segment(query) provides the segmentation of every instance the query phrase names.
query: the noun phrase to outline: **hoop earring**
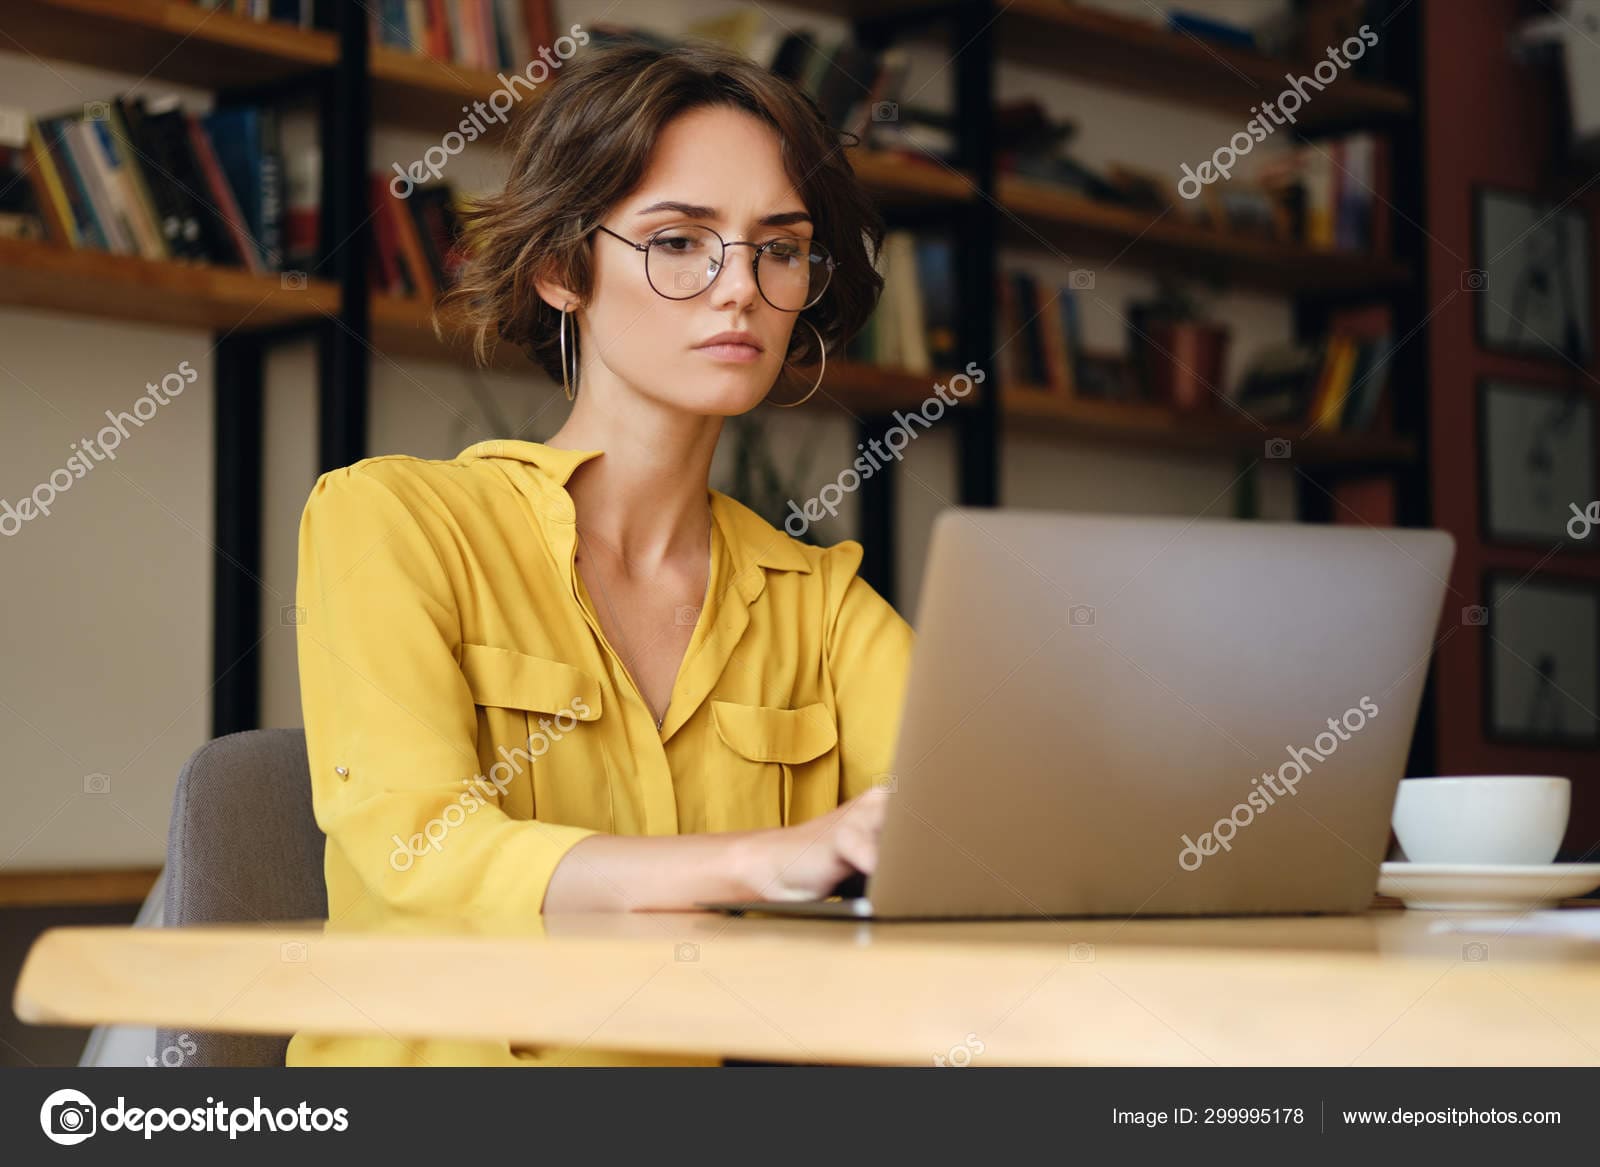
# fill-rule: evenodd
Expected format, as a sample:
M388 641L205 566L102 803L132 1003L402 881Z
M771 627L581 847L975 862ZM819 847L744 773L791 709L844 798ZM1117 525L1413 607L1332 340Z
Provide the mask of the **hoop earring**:
M822 356L822 365L815 383L807 393L796 401L785 403L773 401L767 402L775 407L788 408L799 406L809 399L819 388L825 374L827 357L825 343L819 330L809 321L801 316L800 321L812 329L817 338L819 350Z
M569 379L567 349L567 321L572 312L572 306L563 307L558 333L560 348L560 359L563 381L563 388L567 401L572 402L575 398L577 371L575 362L576 354L574 350L574 370ZM572 347L576 350L576 336ZM575 334L576 328L575 323L573 327Z

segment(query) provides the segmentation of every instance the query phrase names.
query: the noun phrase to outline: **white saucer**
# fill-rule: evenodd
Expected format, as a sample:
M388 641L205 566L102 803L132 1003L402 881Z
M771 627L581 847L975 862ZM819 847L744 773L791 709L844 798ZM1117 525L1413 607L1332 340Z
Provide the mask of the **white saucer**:
M1377 887L1380 894L1401 899L1409 909L1440 910L1509 911L1545 907L1564 899L1581 896L1600 886L1600 863L1562 863L1520 866L1384 862Z

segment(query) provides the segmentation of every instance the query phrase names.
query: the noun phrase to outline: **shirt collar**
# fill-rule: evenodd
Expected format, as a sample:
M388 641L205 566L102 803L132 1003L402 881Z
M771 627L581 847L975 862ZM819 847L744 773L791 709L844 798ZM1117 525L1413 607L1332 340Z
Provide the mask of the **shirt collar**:
M809 573L813 568L809 558L796 542L743 504L721 492L710 490L713 511L738 572L752 563L761 567ZM517 460L537 467L548 485L549 513L570 523L572 515L572 502L564 487L577 467L605 452L601 450L579 450L553 447L542 443L510 439L491 439L472 444L458 455L458 460L497 458Z

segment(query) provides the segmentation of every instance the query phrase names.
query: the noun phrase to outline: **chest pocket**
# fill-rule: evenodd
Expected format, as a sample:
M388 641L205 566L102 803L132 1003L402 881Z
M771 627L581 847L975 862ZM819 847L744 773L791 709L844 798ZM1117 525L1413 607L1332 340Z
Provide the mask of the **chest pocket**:
M477 752L480 764L478 790L512 817L608 827L610 819L609 785L598 734L586 733L582 723L597 721L602 711L600 684L590 673L564 662L491 645L463 643L460 663L478 716Z
M837 802L837 769L831 753L838 741L835 720L825 704L815 703L795 708L750 705L715 699L710 704L715 735L737 757L726 776L715 775L710 785L707 810L708 827L714 831L736 830L788 825L796 809L796 790L814 794L813 789L832 784L825 800L829 807ZM808 805L817 799L805 798Z

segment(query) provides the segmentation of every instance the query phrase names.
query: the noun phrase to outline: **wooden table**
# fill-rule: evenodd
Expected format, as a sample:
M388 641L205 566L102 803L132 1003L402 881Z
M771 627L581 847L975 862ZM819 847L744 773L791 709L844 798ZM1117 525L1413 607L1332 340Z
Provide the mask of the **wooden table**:
M403 920L354 931L321 922L152 929L65 926L43 933L30 952L16 989L15 1012L26 1022L77 1025L120 1023L258 1033L385 1031L394 1035L478 1038L801 1062L1009 1065L1600 1065L1600 943L1570 939L1442 933L1432 930L1447 914L1381 909L1346 917L871 924L698 914L570 915L512 924Z

